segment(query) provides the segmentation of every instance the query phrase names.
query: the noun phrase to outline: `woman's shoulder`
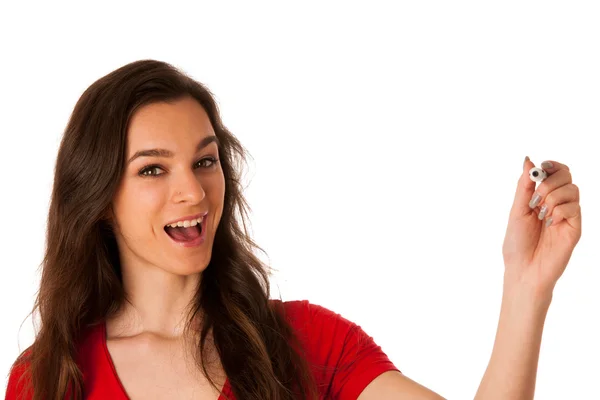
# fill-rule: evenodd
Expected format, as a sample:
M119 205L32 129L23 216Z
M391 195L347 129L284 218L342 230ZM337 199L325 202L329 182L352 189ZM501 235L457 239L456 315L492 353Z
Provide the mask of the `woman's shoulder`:
M303 327L308 324L315 327L315 323L330 325L348 325L349 327L354 324L340 314L330 309L318 304L313 303L308 300L293 300L285 301L278 299L271 299L271 304L279 311L283 312L287 320L296 328Z
M346 340L353 334L362 333L361 328L355 323L344 317L340 314L328 308L318 304L313 303L308 300L298 300L284 301L277 299L270 300L277 311L280 311L286 320L294 330L296 334L309 348L313 348L323 346L329 347L337 345L341 347Z
M278 299L270 299L270 303L284 310L290 316L310 318L323 318L329 320L340 320L343 322L350 322L350 321L334 310L306 299L302 300L289 300L285 301Z
M9 400L20 398L27 399L31 398L32 394L31 387L30 388L31 380L28 373L29 371L29 358L31 354L31 346L20 354L12 365L9 374L5 398Z
M392 370L400 371L372 337L368 334L356 323L344 317L340 314L326 307L303 300L286 301L272 300L274 306L282 311L303 346L305 354L313 368L314 375L318 382L331 388L332 397L339 398L356 398L371 381L384 372Z
M102 345L105 332L105 321L101 320L82 329L75 341L75 354L76 362L82 370L84 376L84 380L88 378L88 372L92 370L98 370L98 366L102 364L105 356L104 349ZM7 400L26 399L32 399L32 394L30 368L30 360L33 349L32 345L20 354L11 367L9 374L5 397Z

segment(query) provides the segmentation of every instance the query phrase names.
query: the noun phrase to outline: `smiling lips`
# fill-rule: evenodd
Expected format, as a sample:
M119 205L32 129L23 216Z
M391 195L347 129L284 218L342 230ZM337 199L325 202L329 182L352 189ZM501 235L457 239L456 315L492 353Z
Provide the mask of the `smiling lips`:
M174 227L185 227L194 226L198 223L201 223L203 218L209 213L207 212L204 212L197 214L183 217L173 221L166 224L165 223L165 227L169 226ZM193 223L195 219L196 223ZM188 225L185 224L188 223Z
M187 217L185 219L165 225L164 229L171 239L178 243L190 246L195 246L202 243L205 235L203 235L204 228L204 224L206 213L202 213L197 217L191 218Z

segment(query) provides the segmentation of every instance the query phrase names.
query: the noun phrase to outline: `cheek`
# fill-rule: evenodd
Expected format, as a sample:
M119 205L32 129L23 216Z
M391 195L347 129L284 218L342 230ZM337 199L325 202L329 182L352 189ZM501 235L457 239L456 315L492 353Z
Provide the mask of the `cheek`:
M164 199L164 195L162 191L154 189L143 188L139 188L139 190L133 192L132 201L134 208L138 208L141 212L153 210L159 208Z
M139 228L146 229L156 221L164 202L164 196L161 190L144 188L141 188L133 193L130 204L130 215L134 217L129 219Z
M147 227L152 223L156 217L157 212L160 208L161 204L163 198L160 191L137 185L131 185L128 187L125 186L115 201L116 214L121 230L137 236L136 232L147 231Z
M225 192L225 182L224 177L221 173L221 175L212 181L210 185L210 189L207 192L211 206L215 212L215 216L217 219L214 223L218 223L218 218L219 220L223 209Z

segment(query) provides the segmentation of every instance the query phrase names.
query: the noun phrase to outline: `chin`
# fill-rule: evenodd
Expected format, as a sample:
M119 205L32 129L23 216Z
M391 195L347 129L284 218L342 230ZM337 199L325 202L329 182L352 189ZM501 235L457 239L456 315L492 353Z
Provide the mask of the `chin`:
M191 262L187 263L181 263L176 266L170 265L167 271L176 275L183 276L189 276L202 273L208 266L208 262L201 261L195 263Z

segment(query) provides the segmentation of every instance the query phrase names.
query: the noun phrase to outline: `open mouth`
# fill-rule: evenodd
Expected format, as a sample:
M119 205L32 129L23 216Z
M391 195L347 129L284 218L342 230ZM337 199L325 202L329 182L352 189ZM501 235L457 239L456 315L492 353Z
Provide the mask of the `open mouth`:
M201 223L194 226L186 227L175 227L175 228L168 226L164 227L165 232L175 241L181 243L193 242L201 238L204 229L203 224L204 226L205 218Z

